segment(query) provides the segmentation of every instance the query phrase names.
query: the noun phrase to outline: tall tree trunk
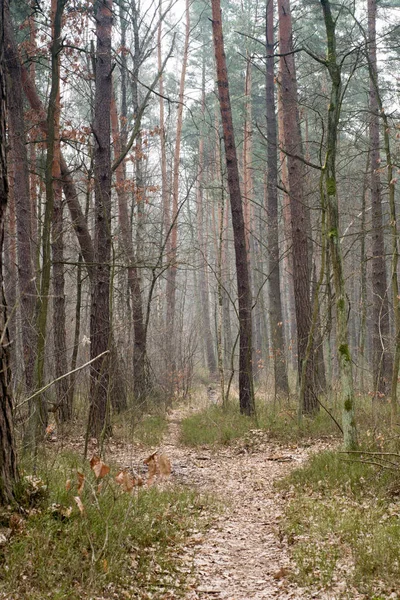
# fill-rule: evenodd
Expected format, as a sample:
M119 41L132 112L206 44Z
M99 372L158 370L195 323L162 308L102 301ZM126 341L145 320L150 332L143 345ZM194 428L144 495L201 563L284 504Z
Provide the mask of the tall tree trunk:
M266 108L267 130L267 199L268 233L269 297L269 311L272 348L274 358L275 394L288 396L289 392L287 373L284 337L283 316L280 288L280 258L278 232L278 195L277 191L278 179L277 163L278 159L276 112L274 93L275 89L274 64L274 25L273 21L274 13L274 0L267 0L266 29L266 52L267 56L266 71Z
M45 179L46 183L46 200L42 236L42 269L40 285L40 291L37 306L37 322L38 338L36 372L36 389L42 388L44 384L44 376L48 306L51 272L51 233L55 193L61 194L56 178L59 174L59 166L56 137L59 120L59 55L61 48L61 31L62 17L64 5L63 0L54 0L51 7L52 17L51 73L51 86L47 118L47 149ZM48 417L46 399L41 393L35 400L35 434L41 436L44 432Z
M299 374L303 377L303 363L306 358L307 346L311 325L310 276L308 254L307 216L305 205L305 197L303 185L304 177L304 164L301 159L303 153L302 148L297 96L297 82L293 49L293 40L291 12L289 0L278 0L279 20L280 52L282 56L280 61L281 86L285 150L287 154L288 176L291 214L291 227L293 251L293 271L297 332L298 362ZM314 389L314 353L312 347L304 374L305 380L301 387L304 391L301 409L303 413L312 413L318 410L319 406Z
M177 267L178 238L179 186L181 140L182 131L184 100L184 93L189 47L190 25L190 11L189 0L186 0L185 7L186 23L185 36L179 92L179 100L177 115L176 137L173 167L172 200L171 231L171 243L169 257L170 266L167 274L166 297L167 306L166 313L167 339L167 375L169 378L172 386L170 392L174 389L175 385L176 369L176 354L175 350L177 343L175 335L176 289Z
M4 53L4 0L0 0L0 291L1 297L0 310L0 329L2 333L0 347L0 505L6 505L14 500L14 488L18 478L13 422L9 359L9 354L8 350L9 340L6 329L7 320L6 301L4 296L3 273L3 247L5 218L8 195L7 166L6 149L7 145L6 134L6 83Z
M94 123L94 168L95 190L95 256L96 260L94 280L92 288L90 326L91 332L91 359L110 349L111 341L110 314L110 271L111 249L111 156L110 139L111 129L110 122L112 87L111 48L113 0L99 0L96 6L96 66L95 79L96 83ZM109 417L109 355L107 354L93 363L91 367L91 398L89 418L89 431L98 438L111 432Z
M59 378L68 371L67 360L66 327L65 302L64 252L63 225L63 205L60 160L60 90L58 85L54 111L54 147L52 171L53 201L52 236L53 288L53 326L55 361L55 377ZM56 385L58 410L62 422L69 421L72 417L72 405L68 391L69 382L68 378L62 378ZM53 38L56 33L55 22L59 0L52 0ZM59 51L55 57L58 82L60 75Z
M123 162L116 168L116 184L119 212L119 223L121 231L122 244L128 261L128 284L130 289L132 301L132 314L134 333L133 365L134 369L134 390L135 398L138 402L144 399L146 395L147 386L146 363L146 331L144 321L142 299L142 295L135 254L132 241L132 237L126 193L124 184L125 180ZM119 155L121 150L121 146L118 128L118 119L115 101L113 98L111 108L111 117L115 155Z
M13 27L10 16L7 0L4 6L5 14L5 39L4 54L8 75L7 88L8 98L9 136L14 162L14 191L17 228L18 278L19 285L23 351L24 357L26 389L28 394L34 389L34 370L37 341L35 317L36 295L35 272L35 261L31 228L32 224L28 161L24 127L23 92L22 86L21 69L16 45L14 40Z
M371 73L370 81L369 100L370 182L372 212L372 264L373 324L373 362L372 367L373 375L374 391L377 397L388 394L390 387L392 364L392 358L390 350L389 329L389 307L385 255L384 232L383 226L380 175L380 150L379 117L377 94L373 77L377 82L376 29L376 13L377 9L376 0L368 0L368 42L369 62Z
M207 244L204 239L204 212L203 207L204 203L203 184L204 162L204 134L201 128L200 132L198 158L197 194L197 224L201 264L200 269L200 277L201 309L203 330L208 370L211 377L215 376L217 371L217 367L214 349L214 345L211 327L208 280L207 276L208 262ZM202 123L204 123L205 115L205 56L203 53L202 74L202 88L201 105Z
M240 188L237 156L234 136L228 77L224 49L220 0L212 0L212 21L217 74L217 79L219 99L223 129L226 161L234 238L238 295L238 306L240 338L239 359L239 399L241 412L248 415L254 414L255 410L252 363L252 306L250 282L246 246L246 238L243 214L243 208Z
M326 156L322 171L323 191L323 202L326 206L327 220L327 232L332 268L336 299L337 341L340 380L342 401L343 419L344 445L346 450L353 450L357 444L357 439L354 415L354 403L355 399L353 383L352 362L349 345L348 316L348 304L345 286L343 267L343 260L340 242L340 230L336 178L336 161L338 130L342 99L342 88L340 67L337 62L336 47L336 23L333 19L329 0L320 0L322 6L327 37L327 55L326 64L331 80L331 86L326 139Z

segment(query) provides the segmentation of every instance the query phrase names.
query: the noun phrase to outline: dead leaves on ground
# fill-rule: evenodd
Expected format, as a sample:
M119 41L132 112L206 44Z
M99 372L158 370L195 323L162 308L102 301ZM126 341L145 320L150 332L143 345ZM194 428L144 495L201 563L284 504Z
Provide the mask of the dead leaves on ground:
M169 477L171 473L171 462L167 455L156 452L154 452L143 461L148 468L147 478L146 482L141 476L131 472L127 469L120 470L114 478L115 483L119 486L120 490L125 493L133 493L134 489L142 487L145 483L150 487L155 481L157 477L158 482ZM94 494L100 494L103 488L103 480L108 482L110 481L107 477L110 473L110 467L102 461L99 456L93 455L90 461L90 467L96 479L97 485L95 486L88 484ZM85 474L77 470L75 483L70 479L67 480L65 486L66 491L76 490L77 495L74 495L73 498L81 514L84 515L85 511L84 505L81 498L85 487L86 479ZM70 512L67 514L62 513L62 517L70 517Z
M171 472L171 463L168 457L164 454L160 454L156 451L144 460L144 464L148 466L148 476L147 485L150 486L154 481L156 476L160 479L170 476Z

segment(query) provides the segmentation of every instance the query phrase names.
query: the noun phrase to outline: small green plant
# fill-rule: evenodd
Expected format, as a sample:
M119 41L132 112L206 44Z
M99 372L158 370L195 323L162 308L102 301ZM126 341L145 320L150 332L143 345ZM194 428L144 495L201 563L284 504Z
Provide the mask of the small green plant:
M47 494L36 507L28 509L8 542L0 547L0 596L37 600L46 598L76 600L92 597L96 594L108 597L144 597L148 590L154 598L161 598L165 590L171 589L178 595L180 586L184 589L185 571L180 569L179 548L185 538L200 519L204 500L195 493L184 489L171 487L162 491L155 486L148 489L136 487L128 494L115 480L116 471L99 478L73 454L62 454L56 458L50 472L40 474L47 487Z

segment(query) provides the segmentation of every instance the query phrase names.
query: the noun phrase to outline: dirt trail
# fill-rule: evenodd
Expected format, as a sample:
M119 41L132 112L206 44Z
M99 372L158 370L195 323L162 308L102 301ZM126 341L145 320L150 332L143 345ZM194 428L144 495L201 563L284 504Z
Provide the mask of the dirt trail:
M193 487L203 494L211 494L221 505L221 510L213 517L211 527L203 533L194 530L184 549L184 563L192 569L189 581L189 589L184 600L273 600L304 599L316 597L327 600L336 597L319 593L314 595L301 589L289 581L289 576L294 567L289 558L287 543L281 535L279 526L285 499L274 487L274 481L286 475L294 468L306 460L309 453L308 449L293 447L283 447L267 440L266 435L255 431L252 436L251 448L243 443L220 449L182 447L179 443L179 429L182 418L187 415L189 409L176 409L169 415L169 427L160 450L170 457L173 467L172 481Z
M204 535L194 536L185 550L193 562L194 572L194 589L186 595L187 600L212 598L230 600L253 600L306 598L303 592L288 582L287 575L291 567L285 542L279 539L279 520L281 516L283 500L273 488L273 481L287 474L291 468L305 459L305 452L297 449L285 451L271 444L266 445L259 439L253 452L242 445L217 450L203 449L188 450L179 446L179 422L181 418L179 411L175 411L171 416L168 435L165 440L164 449L173 461L175 477L184 483L195 486L203 493L210 493L222 503L224 508L211 527Z

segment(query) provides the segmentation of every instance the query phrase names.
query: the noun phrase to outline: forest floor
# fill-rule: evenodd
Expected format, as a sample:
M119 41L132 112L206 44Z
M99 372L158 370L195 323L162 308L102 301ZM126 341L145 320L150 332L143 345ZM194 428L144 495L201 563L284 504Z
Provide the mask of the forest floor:
M158 451L167 454L172 463L171 482L194 488L201 494L212 498L212 502L205 502L205 511L210 511L208 528L204 531L193 530L183 549L183 563L190 573L184 600L258 600L319 598L323 600L333 600L337 598L362 598L355 589L350 590L343 580L327 591L316 590L312 591L298 587L293 578L296 568L290 558L289 543L281 528L281 521L286 503L290 500L290 491L282 492L275 488L274 483L305 462L310 454L332 448L332 440L304 443L297 445L283 445L268 439L268 433L256 430L251 431L251 435L228 446L218 447L203 446L194 448L181 446L179 438L181 420L194 412L195 408L185 407L173 410L168 416L168 430ZM112 450L112 460L124 467L137 467L144 457L138 456L138 449L133 447L129 450L122 446ZM132 464L133 456L136 464Z

